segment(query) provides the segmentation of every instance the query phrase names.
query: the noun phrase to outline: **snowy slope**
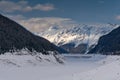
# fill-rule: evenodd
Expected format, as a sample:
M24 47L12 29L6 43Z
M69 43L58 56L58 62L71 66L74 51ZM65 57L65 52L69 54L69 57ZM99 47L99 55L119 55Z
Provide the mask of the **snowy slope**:
M55 25L53 25L48 29L47 29L39 34L41 36L42 36L47 39L53 43L54 43L59 46L66 44L72 43L75 44L75 48L76 47L80 44L82 43L89 44L89 46L94 45L92 44L97 44L97 42L100 36L101 36L108 33L115 28L119 26L118 25L108 24L103 24L87 25L83 24L71 23L62 23L58 25L53 24Z
M5 55L1 55L0 58L0 80L119 80L120 78L119 76L120 70L119 66L120 62L120 56L114 56L96 55L78 55L64 54L66 63L61 65L61 64L44 62L45 63L40 62L35 59L31 57L26 55L22 56ZM13 67L15 66L5 62L8 60L5 61L2 61L3 59L7 59L11 61L16 62L19 64L24 63L22 62L26 63L21 67ZM32 62L36 63L38 65L34 65ZM28 65L25 65L26 64Z
M32 59L29 55L28 57L26 56L13 56L7 55L6 58L4 57L6 56L0 56L0 59L5 59L11 60L9 61L17 62L17 64L21 64L20 63L24 66L19 67L14 67L14 65L7 64L9 63L3 64L2 60L0 63L1 67L0 65L0 80L73 80L73 74L75 73L82 72L90 70L99 66L100 65L97 65L93 59L89 60L84 61L85 59L74 58L74 57L69 58L69 54L67 57L66 55L66 60L65 64L61 65L62 64L49 63L48 65L48 62L44 62L44 63L37 61L33 58ZM27 60L30 60L35 63L37 63L37 65L30 65L33 64L28 62L31 62ZM24 65L23 64L24 62ZM25 65L26 64L28 65Z
M120 56L110 56L105 59L101 61L104 65L92 70L79 74L74 75L74 80L119 80L120 78Z
M27 51L23 49L23 50L18 51L20 52L14 52L12 53L8 52L4 53L6 54L0 55L0 68L3 67L24 67L35 66L52 65L62 63L64 63L63 57L58 54L54 54L54 52L49 52L49 55L44 55L41 53L34 52L30 53L30 51Z

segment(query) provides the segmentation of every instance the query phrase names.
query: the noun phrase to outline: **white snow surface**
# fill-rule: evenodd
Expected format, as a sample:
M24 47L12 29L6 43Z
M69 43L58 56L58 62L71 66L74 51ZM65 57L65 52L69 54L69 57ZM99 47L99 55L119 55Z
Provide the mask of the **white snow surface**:
M35 56L27 55L0 55L0 80L120 80L120 56L114 56L96 55L92 55L86 54L88 55L70 54L65 54L61 56L64 56L65 62L64 64L60 64L56 62L52 56L48 55L46 56L42 55L43 60L39 61L39 59L36 59ZM50 59L49 60L45 60L48 59ZM50 60L50 62L48 61Z
M72 43L76 44L75 45L76 48L79 44L84 43L89 44L89 46L94 45L96 45L98 41L98 40L101 36L106 34L113 30L114 29L118 27L118 25L112 24L93 24L95 25L91 24L85 24L69 23L69 24L65 22L64 23L51 25L51 27L42 32L39 33L39 35L47 39L51 42L59 46L66 44Z
M100 61L101 65L102 63L103 65L92 70L87 71L79 74L75 74L74 76L74 80L120 80L120 57L118 56L108 56L108 57Z

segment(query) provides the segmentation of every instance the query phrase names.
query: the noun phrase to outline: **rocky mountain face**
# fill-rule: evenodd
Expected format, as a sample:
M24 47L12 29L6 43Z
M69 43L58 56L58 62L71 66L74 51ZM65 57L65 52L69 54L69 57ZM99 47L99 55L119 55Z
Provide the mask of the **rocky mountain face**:
M71 53L82 53L82 54L84 53L95 46L97 43L100 36L101 38L101 36L106 34L113 30L114 28L118 27L118 25L112 24L101 24L89 25L85 24L69 23L64 23L66 22L62 23L58 25L54 24L56 25L50 25L52 26L48 29L47 29L39 34L41 36L47 39L58 46L62 48Z
M37 36L33 34L17 23L2 15L0 15L0 54L5 54L3 53L7 52L11 51L12 52L23 49L23 48L27 49L32 52L34 50L38 52L40 52L44 54L48 54L45 52L50 51L57 51L59 52L64 51L53 44L51 43L47 40L41 37Z
M97 45L94 47L96 48L94 48L88 53L95 53L108 54L119 54L120 56L120 27L117 28L113 30L108 34L101 37L100 38Z

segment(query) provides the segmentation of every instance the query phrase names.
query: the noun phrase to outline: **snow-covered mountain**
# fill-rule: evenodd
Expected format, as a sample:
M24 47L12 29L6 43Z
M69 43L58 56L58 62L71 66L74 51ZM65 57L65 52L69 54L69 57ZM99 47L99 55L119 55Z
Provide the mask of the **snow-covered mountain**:
M99 38L99 37L108 33L115 28L119 26L115 24L93 24L95 25L89 24L90 25L86 24L79 24L72 22L74 23L68 22L70 23L63 22L62 23L57 25L57 24L52 25L52 26L39 34L41 36L47 39L58 46L62 47L63 48L69 52L82 53L84 53L88 47L90 48L91 46L96 45ZM85 50L82 50L83 49Z
M31 32L36 33L52 42L53 43L61 47L69 52L74 53L85 53L90 47L90 49L96 45L99 38L101 36L108 33L112 30L118 26L119 25L111 24L99 24L101 23L97 24L80 24L71 19L67 18L51 17L46 17L42 18L38 17L38 18L25 19L21 20L17 20L13 18L11 19L13 19L18 22L22 25L26 26L24 27L26 28L31 31ZM62 50L65 52L67 51ZM12 17L8 17L10 18Z

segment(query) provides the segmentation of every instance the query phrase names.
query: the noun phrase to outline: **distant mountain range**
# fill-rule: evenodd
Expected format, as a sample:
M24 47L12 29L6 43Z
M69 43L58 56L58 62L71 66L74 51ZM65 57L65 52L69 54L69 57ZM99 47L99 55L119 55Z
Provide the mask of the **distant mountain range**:
M2 15L0 15L0 54L3 54L7 52L12 52L20 50L25 49L29 50L30 52L34 51L43 53L44 54L48 54L48 51L56 51L62 53L68 53L66 52L73 53L79 53L83 54L88 52L93 53L107 53L105 54L111 53L109 54L113 53L115 54L119 53L119 47L120 49L119 42L120 41L119 38L120 29L118 26L120 25L112 24L98 24L92 25L84 24L80 24L72 22L62 22L59 24L51 24L51 27L45 30L38 33L34 34L30 32L26 29L17 23ZM42 37L39 37L40 36L42 36ZM46 39L44 39L45 37ZM99 43L98 41L99 39Z
M56 51L60 52L64 51L64 50L56 46L52 43L51 43L47 40L43 38L33 34L27 30L17 23L4 16L0 14L0 54L3 54L7 52L12 52L17 51L22 49L26 49L30 51L30 52L34 51L43 53L44 54L48 54L47 51Z
M41 36L47 39L51 42L62 48L71 53L82 53L82 54L87 52L91 49L97 44L99 37L108 33L114 29L118 27L118 25L114 24L94 24L96 25L85 24L69 23L64 23L66 22L62 23L58 25L57 24L51 25L51 27L42 32L39 33L39 36Z

